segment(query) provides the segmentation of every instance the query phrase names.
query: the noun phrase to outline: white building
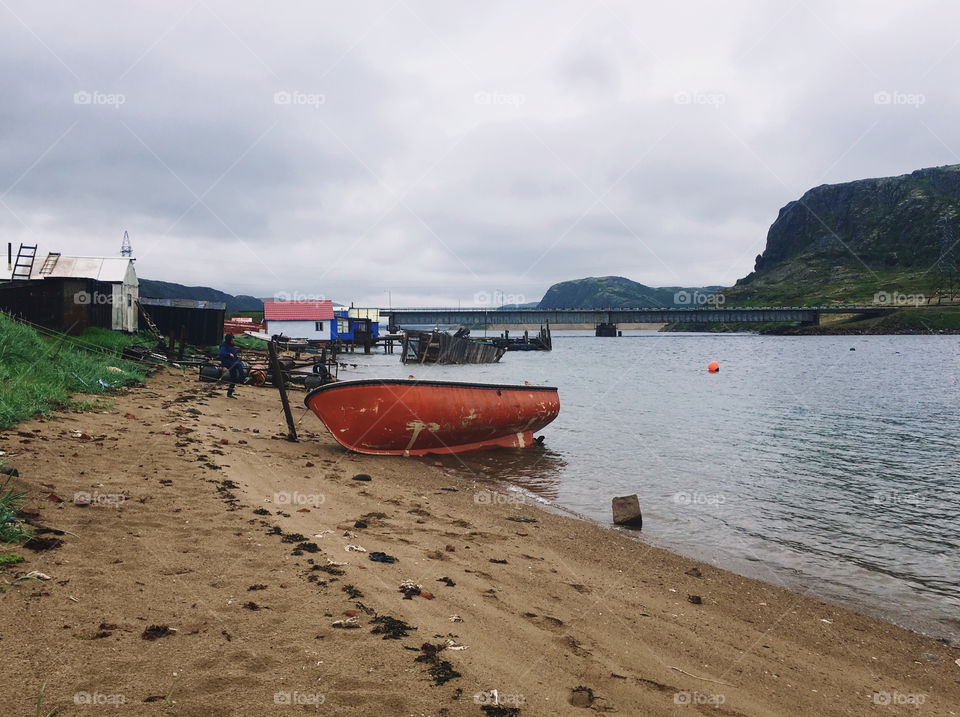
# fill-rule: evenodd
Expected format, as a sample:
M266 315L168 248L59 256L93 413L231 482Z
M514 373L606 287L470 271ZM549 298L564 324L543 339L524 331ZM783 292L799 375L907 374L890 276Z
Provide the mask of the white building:
M333 306L331 300L297 301L269 301L264 301L264 320L267 324L266 333L271 336L281 334L288 338L329 341L337 337Z

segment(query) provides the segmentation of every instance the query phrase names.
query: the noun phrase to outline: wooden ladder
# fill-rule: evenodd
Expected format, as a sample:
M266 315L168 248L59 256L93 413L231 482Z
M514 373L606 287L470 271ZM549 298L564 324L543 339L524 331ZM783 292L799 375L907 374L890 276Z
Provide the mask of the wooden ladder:
M31 277L37 246L35 245L31 246L20 244L16 260L11 277L12 280L25 279L30 279Z
M61 255L61 252L50 252L45 259L39 271L39 275L46 275L52 272Z
M143 307L139 299L137 299L136 304L142 317L143 317L148 327L157 339L161 347L162 346L166 346L166 341L160 332L158 328L150 316Z

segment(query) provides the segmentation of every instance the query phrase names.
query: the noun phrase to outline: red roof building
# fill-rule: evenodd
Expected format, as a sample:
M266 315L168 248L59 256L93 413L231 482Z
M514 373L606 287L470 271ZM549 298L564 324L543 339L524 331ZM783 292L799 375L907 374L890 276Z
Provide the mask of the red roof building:
M264 321L332 321L334 317L333 305L331 300L306 300L302 301L264 301Z

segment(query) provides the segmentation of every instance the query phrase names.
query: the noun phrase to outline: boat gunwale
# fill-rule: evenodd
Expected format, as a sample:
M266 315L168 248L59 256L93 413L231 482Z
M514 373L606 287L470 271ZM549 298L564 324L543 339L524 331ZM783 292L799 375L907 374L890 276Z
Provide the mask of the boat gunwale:
M310 409L310 401L312 397L322 392L350 386L398 385L405 386L435 386L459 388L534 391L558 392L558 388L551 386L527 385L450 381L427 379L422 380L416 379L369 378L365 379L353 379L345 381L338 381L320 386L310 391L304 398L304 405Z

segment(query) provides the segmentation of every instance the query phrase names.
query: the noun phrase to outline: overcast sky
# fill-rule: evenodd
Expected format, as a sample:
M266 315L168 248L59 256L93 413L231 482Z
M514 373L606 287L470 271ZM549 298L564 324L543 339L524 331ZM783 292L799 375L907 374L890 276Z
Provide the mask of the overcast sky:
M7 240L69 253L116 255L128 229L141 277L212 286L232 293L314 295L360 305L468 305L538 299L552 282L615 273L653 286L730 284L750 271L780 207L813 186L960 162L959 6L953 2L613 2L279 2L37 2L0 0L0 225Z

